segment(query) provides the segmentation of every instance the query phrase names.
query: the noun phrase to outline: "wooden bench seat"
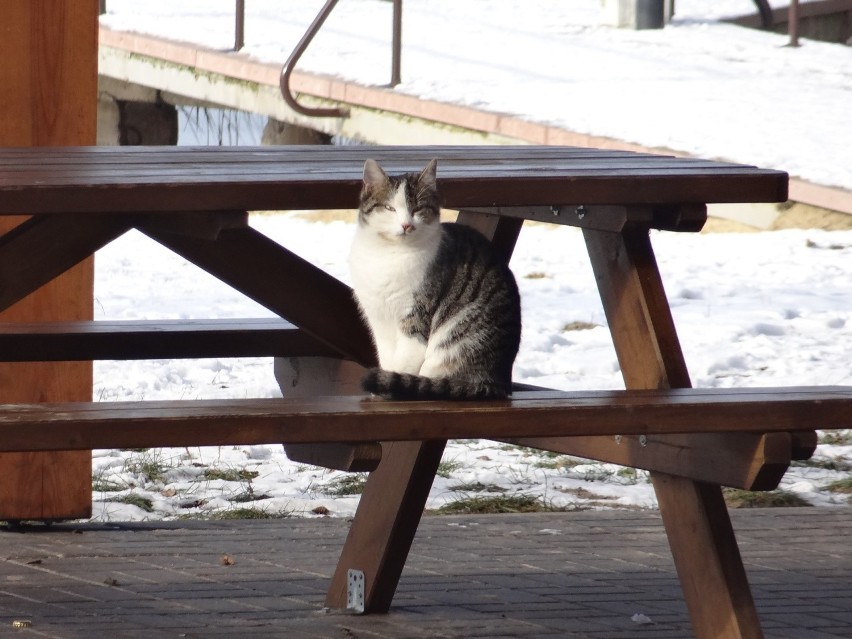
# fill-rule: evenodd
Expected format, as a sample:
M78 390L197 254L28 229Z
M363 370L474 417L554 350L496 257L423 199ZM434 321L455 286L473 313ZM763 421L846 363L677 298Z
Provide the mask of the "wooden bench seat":
M12 362L35 361L69 361L217 357L314 356L340 357L339 353L280 318L259 319L120 321L88 321L33 323L0 323L0 361Z
M511 400L492 402L394 402L351 396L286 399L194 400L123 402L89 402L0 405L0 451L18 451L210 445L382 441L420 441L474 438L500 439L522 437L724 432L784 432L852 426L852 387L794 387L739 389L684 389L641 391L519 392Z

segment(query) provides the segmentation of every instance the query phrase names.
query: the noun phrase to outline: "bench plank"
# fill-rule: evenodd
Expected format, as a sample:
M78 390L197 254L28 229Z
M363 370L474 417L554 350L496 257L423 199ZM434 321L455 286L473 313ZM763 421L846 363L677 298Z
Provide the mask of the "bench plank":
M338 352L279 318L263 319L122 321L27 323L0 323L0 361L69 361L220 357L312 356L341 357Z
M475 438L498 439L529 437L616 434L628 435L697 432L780 432L819 428L846 428L852 424L852 387L795 387L748 389L681 389L654 391L539 392L519 393L511 400L488 402L397 402L365 399L356 396L288 399L188 400L90 403L0 404L0 450L15 451L247 444L385 441L420 441Z

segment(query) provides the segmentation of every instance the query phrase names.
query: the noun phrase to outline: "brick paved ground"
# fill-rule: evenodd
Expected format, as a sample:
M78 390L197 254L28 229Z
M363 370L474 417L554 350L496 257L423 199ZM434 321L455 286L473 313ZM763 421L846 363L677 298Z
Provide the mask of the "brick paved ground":
M333 519L39 527L0 533L0 637L101 638L217 637L358 638L406 638L433 637L651 639L691 637L689 624L659 518L656 512L609 512L424 518L390 615L357 616L321 611L325 588L346 532L347 522ZM733 511L734 521L767 637L809 639L852 636L852 508ZM12 630L13 620L31 620L29 630ZM651 623L633 621L641 614Z

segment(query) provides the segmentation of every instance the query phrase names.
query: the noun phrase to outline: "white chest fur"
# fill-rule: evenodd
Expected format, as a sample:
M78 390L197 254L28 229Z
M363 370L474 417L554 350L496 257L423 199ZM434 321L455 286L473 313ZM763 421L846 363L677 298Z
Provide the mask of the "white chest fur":
M351 247L350 264L353 286L357 299L371 324L397 323L411 311L414 292L420 287L428 266L436 256L439 243L439 237L405 238L400 241L389 241L364 228L358 228Z

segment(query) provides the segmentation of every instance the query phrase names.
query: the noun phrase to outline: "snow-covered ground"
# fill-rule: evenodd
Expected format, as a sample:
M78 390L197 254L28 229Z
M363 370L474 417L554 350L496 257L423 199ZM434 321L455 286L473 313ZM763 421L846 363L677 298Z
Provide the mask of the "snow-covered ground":
M848 117L852 102L852 47L807 40L800 48L787 48L788 37L718 22L720 18L756 12L752 0L678 0L674 22L663 30L632 31L601 26L601 0L404 0L402 82L395 91L512 115L574 131L683 152L706 158L719 158L783 170L810 182L852 190L852 139ZM341 0L299 63L299 69L329 74L370 85L386 85L389 79L391 3L383 0ZM116 29L150 33L225 50L233 47L234 5L233 0L110 0L102 23ZM321 0L282 3L278 0L253 0L246 4L246 45L242 53L263 61L283 63L323 4Z
M790 231L744 234L654 234L654 244L695 386L852 384L852 232ZM280 446L96 451L94 461L95 488L95 518L116 520L196 516L247 507L309 516L316 507L342 517L353 513L358 498L334 495L345 475L289 462ZM521 286L524 318L523 341L514 372L517 381L564 389L606 389L623 387L580 231L534 224L523 231L511 265ZM463 497L525 494L561 507L653 507L656 501L645 474L481 441L450 443L428 505L431 509ZM97 253L96 319L149 319L269 316L269 312L142 236L132 232ZM265 397L278 395L271 359L209 359L96 363L95 396L103 401L143 399ZM252 216L252 225L347 282L345 258L354 227L350 221L316 222L293 213ZM847 504L847 494L824 490L829 483L852 476L852 431L838 444L822 444L816 454L817 465L793 467L781 486L815 504ZM151 511L121 502L129 495L149 499ZM589 327L572 331L573 322Z
M600 26L600 0L405 0L402 92L508 113L586 133L785 170L813 182L852 189L852 149L848 121L852 81L852 47L809 42L799 49L785 48L787 38L719 23L720 18L754 12L751 0L679 0L675 22L662 31L633 32ZM852 232L783 231L752 234L654 234L654 244L695 386L852 384ZM343 474L290 463L279 446L95 452L95 519L127 520L209 515L248 507L271 513L351 515L358 497L341 495ZM522 290L525 335L515 369L516 380L563 389L620 388L622 382L580 233L574 229L533 226L524 229L512 265ZM478 441L450 443L428 504L431 509L467 496L531 495L558 507L654 507L656 499L644 473ZM97 253L96 319L262 317L269 313L140 235L131 233ZM95 394L99 400L277 396L270 359L208 359L96 363ZM299 67L370 84L385 84L389 73L390 3L379 0L342 0ZM233 42L232 0L109 0L104 24L228 50ZM345 257L353 230L351 222L316 222L295 214L254 215L252 224L346 282ZM247 2L245 54L268 61L283 61L323 3L319 0L285 3L269 0ZM852 431L819 446L814 464L793 466L781 486L814 504L848 504L848 494L825 489L831 482L852 478Z

